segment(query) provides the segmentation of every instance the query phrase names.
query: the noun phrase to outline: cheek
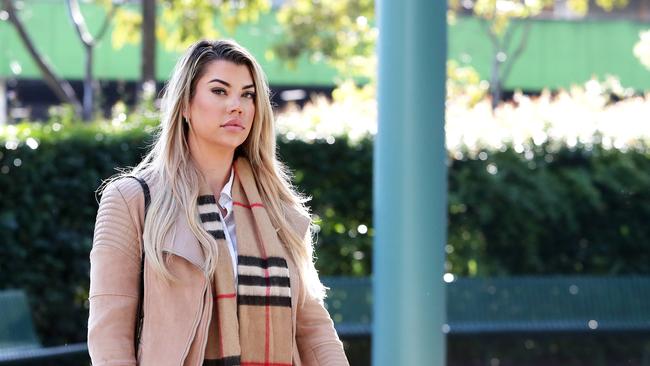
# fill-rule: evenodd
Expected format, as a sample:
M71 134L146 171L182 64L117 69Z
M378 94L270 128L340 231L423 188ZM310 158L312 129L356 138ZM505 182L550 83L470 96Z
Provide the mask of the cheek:
M215 98L211 98L205 95L201 95L195 102L196 111L203 114L212 114L218 109L219 105L216 103Z
M252 102L248 105L247 112L251 121L253 120L256 113L256 108L254 102Z

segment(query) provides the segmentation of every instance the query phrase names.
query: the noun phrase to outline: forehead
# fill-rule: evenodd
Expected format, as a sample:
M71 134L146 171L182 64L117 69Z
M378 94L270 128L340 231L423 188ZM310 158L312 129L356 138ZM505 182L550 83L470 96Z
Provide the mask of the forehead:
M230 61L220 60L210 62L206 65L200 78L199 83L208 83L214 79L218 79L227 82L233 87L242 86L253 84L253 79L250 71L247 65L242 65L236 64Z

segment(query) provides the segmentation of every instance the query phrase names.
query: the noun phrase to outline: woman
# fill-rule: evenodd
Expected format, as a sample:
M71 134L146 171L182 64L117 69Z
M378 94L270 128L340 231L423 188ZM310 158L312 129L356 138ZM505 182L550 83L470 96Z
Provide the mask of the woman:
M141 163L130 172L124 173L105 186L98 212L92 252L88 344L93 365L288 365L348 365L346 358L330 317L323 305L324 290L313 265L310 217L303 199L291 186L286 170L276 158L273 119L267 83L259 65L250 53L233 41L200 41L190 47L177 64L163 96L161 128L153 148ZM135 329L140 297L141 248L144 248L144 265L141 333ZM143 186L125 175L134 175L144 180L150 190L150 204L145 212ZM140 333L138 345L134 347L135 333Z

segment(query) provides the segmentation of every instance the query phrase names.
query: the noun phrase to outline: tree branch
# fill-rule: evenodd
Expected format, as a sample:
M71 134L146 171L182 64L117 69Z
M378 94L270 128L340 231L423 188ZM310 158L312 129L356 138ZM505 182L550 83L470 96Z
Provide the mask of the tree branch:
M17 31L19 37L41 73L45 82L61 102L72 104L78 114L82 107L81 106L71 85L63 79L59 78L37 50L31 39L27 33L21 21L17 15L16 10L13 4L12 0L2 0L3 7L8 14L8 19Z
M496 51L500 50L500 43L498 37L492 31L486 19L482 17L480 17L480 22L491 41Z
M77 32L83 44L87 47L94 47L98 41L102 38L108 28L109 25L119 4L111 6L110 10L106 16L98 34L94 38L88 29L85 19L81 11L78 0L67 0L66 2L69 15Z
M510 58L508 58L507 63L504 68L500 79L504 82L508 77L511 71L516 59L520 56L524 49L525 49L532 25L531 21L526 21L523 35L517 48Z
M77 0L67 0L66 3L69 15L73 23L75 29L79 37L82 42L87 47L92 47L94 44L94 40L87 27L83 14L82 14Z
M120 4L113 4L109 10L108 14L106 16L98 34L95 36L95 40L101 40L106 32L111 21L116 11Z
M510 23L503 38L502 47L503 45L503 50L507 52L507 51L510 47L510 44L512 40L513 35L520 24L521 23L510 22Z

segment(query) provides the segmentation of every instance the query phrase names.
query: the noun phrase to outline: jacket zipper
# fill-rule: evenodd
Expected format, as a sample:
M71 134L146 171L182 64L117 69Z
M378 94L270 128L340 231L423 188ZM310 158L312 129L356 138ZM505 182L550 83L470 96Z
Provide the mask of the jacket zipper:
M203 314L204 309L204 305L202 305L193 323L192 328L193 330L181 358L181 363L179 366L183 365L191 347L194 338L197 332L197 329ZM202 294L203 300L202 302L205 301L205 296L208 286L209 281L206 281L204 287Z

